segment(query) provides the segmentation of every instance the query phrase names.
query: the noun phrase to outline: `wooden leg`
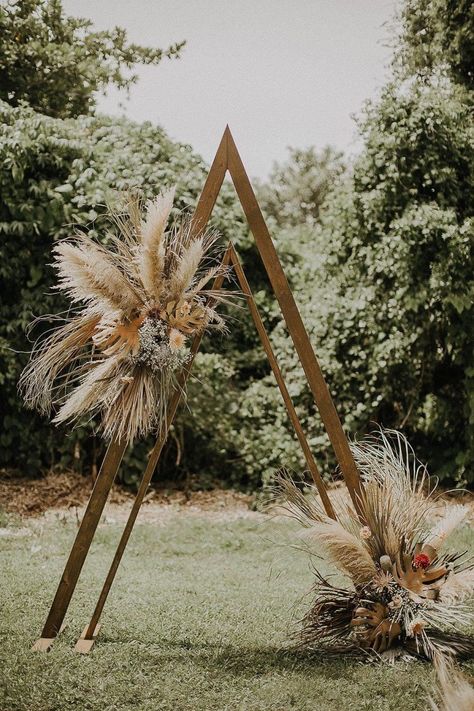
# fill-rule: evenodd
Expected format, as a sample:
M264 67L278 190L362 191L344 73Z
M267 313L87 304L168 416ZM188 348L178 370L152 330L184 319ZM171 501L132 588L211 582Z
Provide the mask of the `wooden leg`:
M84 654L88 654L91 650L97 636L100 630L101 626L99 623L95 628L92 634L89 638L86 637L88 629L88 626L85 627L82 633L75 646L74 650L79 653Z
M38 644L45 640L53 640L59 632L75 588L86 557L99 522L112 485L116 475L126 448L126 443L114 440L109 445L96 481L83 518L58 587L40 639L34 649L42 650L45 645Z
M157 441L149 457L146 469L141 481L128 518L103 586L93 614L80 639L76 645L75 650L81 653L86 653L90 652L100 627L99 620L112 585L139 512L153 475L164 445L181 396L181 388L175 394L169 406L167 423L166 428Z
M66 625L62 624L56 637L49 638L43 637L39 638L34 644L31 649L31 651L40 652L49 652L57 636L62 633Z
M242 291L246 297L250 312L269 362L281 393L290 419L303 452L309 470L320 495L325 511L330 518L337 519L320 473L286 385L284 378L277 361L269 338L248 282L236 251L231 244L230 259Z

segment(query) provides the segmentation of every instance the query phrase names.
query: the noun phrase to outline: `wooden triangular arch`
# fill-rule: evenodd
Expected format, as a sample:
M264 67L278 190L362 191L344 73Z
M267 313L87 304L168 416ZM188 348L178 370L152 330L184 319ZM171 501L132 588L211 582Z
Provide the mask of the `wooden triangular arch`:
M283 316L333 448L341 471L355 507L359 510L361 486L359 474L339 418L265 222L232 136L230 130L226 127L193 216L193 228L197 233L205 228L211 215L227 171L231 177ZM40 638L32 648L38 651L47 651L63 627L63 621L117 472L126 448L126 442L113 440L108 447ZM181 374L179 385L169 403L166 427L159 436L149 456L146 468L124 529L93 614L76 645L76 651L89 652L100 628L99 619L145 495L156 467L181 398L182 389L189 375L195 355L200 347L201 337L196 335L191 348L191 359ZM243 269L233 245L229 243L222 262L232 266L246 300L302 449L310 472L321 496L322 502L329 516L336 517L310 448L287 389ZM221 289L223 278L218 276L212 288Z

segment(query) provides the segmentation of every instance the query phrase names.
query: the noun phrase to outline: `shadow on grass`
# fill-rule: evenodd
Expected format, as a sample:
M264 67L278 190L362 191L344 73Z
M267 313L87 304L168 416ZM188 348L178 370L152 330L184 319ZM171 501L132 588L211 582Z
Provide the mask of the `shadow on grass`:
M153 644L133 640L134 649L139 649L140 662L154 666L161 664L187 664L190 660L208 671L225 672L231 675L246 677L253 677L279 671L317 674L327 679L337 680L351 677L364 661L360 658L348 657L337 657L319 652L312 653L273 646L261 648L227 645L206 642L198 643L188 640L163 639ZM99 644L105 649L108 644L124 644L123 639L109 637L101 639Z

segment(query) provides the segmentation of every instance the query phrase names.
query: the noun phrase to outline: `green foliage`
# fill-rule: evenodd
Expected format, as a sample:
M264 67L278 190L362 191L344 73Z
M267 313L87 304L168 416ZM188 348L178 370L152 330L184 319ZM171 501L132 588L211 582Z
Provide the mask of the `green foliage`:
M289 159L282 164L275 163L267 183L259 186L258 197L262 209L269 218L273 218L278 226L297 226L303 223L316 223L319 217L320 209L336 180L344 172L344 165L341 153L328 146L319 152L313 146L306 149L289 148Z
M397 58L404 63L377 103L367 106L359 125L365 145L348 178L339 183L316 215L302 214L293 198L302 182L297 172L285 171L296 190L284 186L284 198L264 205L281 228L277 236L307 328L348 433L362 436L375 422L404 429L419 455L444 482L474 482L474 323L473 186L472 63L468 58L472 47L472 7L467 3L413 1L404 6L403 52ZM326 471L335 464L318 416L313 412L303 378L283 324L273 327L273 341L317 458ZM273 437L267 432L268 413L258 415L259 426L248 414L241 429L248 437L253 430L252 448L257 461L274 464L273 452L293 467L299 452L283 425L282 406L274 414ZM253 384L254 401L265 398L267 388L264 379ZM294 266L288 263L288 245L295 255ZM281 182L276 173L277 195L281 194ZM298 215L294 224L288 214Z
M130 72L138 64L157 64L165 57L178 57L184 42L173 45L166 50L151 48L129 43L124 29L117 27L110 31L90 32L92 23L85 19L64 16L60 0L16 0L0 7L0 98L15 106L24 100L37 111L55 117L69 117L88 113L95 104L95 93L111 83L121 88L127 88L136 81L137 75Z
M313 271L312 289L304 288L310 279L303 272L295 290L302 297L304 317L347 429L353 433L366 433L373 421L404 429L420 457L429 463L431 471L443 478L460 482L474 479L473 421L474 244L473 213L473 181L474 147L470 109L465 90L449 84L430 86L422 82L400 92L395 85L387 88L379 104L368 106L361 126L366 146L349 179L331 195L322 211L321 222L312 244L308 242L306 266ZM289 372L297 364L282 331L279 351ZM308 423L309 432L321 443L321 430ZM305 239L301 232L295 231L293 239ZM320 254L319 261L311 258L311 252Z
M430 77L437 68L447 66L452 78L472 90L474 86L474 7L471 0L408 0L404 5L401 13L402 25L402 45L400 55L403 70L420 74L423 77Z
M106 210L106 204L118 199L119 193L137 186L150 196L164 187L176 184L178 196L175 210L192 209L204 182L205 166L189 147L171 142L162 130L151 125L100 117L85 117L63 120L43 116L26 107L13 108L0 102L0 188L2 195L0 210L0 232L2 236L0 251L1 304L0 309L0 383L3 395L2 402L1 465L20 468L32 474L53 466L72 466L89 468L100 457L103 445L92 436L93 423L86 424L66 436L66 430L52 428L45 420L25 410L18 397L16 383L31 346L24 333L34 316L59 313L67 307L52 290L54 276L49 266L53 241L69 235L73 224L92 228L92 233L101 238L103 224L100 217ZM215 214L215 223L225 238L231 234L244 251L248 243L243 221L230 188L225 186L219 199ZM130 457L125 479L132 482L142 466L149 442L140 444ZM34 329L34 337L42 331Z

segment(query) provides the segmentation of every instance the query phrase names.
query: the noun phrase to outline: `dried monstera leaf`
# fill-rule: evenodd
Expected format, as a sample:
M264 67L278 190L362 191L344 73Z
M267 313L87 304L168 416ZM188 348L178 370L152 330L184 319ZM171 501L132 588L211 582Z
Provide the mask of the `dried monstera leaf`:
M401 627L399 623L393 621L388 618L389 609L381 603L368 603L366 607L360 607L356 608L351 624L354 628L361 643L366 647L372 649L379 654L386 651L401 634Z
M449 573L448 568L443 565L435 568L432 563L426 568L414 568L413 563L413 557L409 554L401 553L397 555L397 559L392 568L392 574L396 582L402 587L420 597L432 597L440 587L445 580Z

